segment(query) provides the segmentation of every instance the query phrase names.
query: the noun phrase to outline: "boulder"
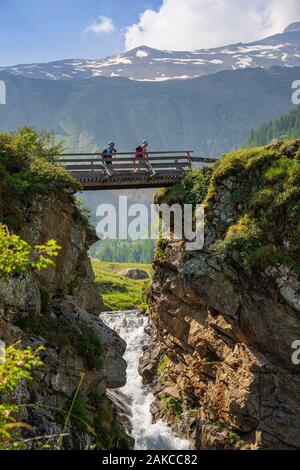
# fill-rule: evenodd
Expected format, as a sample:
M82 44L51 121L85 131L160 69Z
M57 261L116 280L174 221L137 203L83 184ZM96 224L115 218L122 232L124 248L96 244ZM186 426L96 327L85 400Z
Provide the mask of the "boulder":
M139 280L144 280L149 279L149 276L147 272L143 270L135 268L129 268L118 273L121 275L130 279Z

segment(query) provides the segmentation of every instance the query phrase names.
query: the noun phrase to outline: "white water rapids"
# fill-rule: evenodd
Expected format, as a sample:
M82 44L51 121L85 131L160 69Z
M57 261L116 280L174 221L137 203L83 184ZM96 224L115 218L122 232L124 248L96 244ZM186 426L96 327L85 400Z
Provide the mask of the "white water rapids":
M125 355L125 359L127 363L127 383L120 391L127 397L131 411L132 436L135 440L135 450L189 450L189 443L175 436L167 424L162 421L152 423L152 416L150 411L150 407L155 398L153 394L143 386L141 377L138 372L139 361L142 355L142 349L146 342L145 329L148 323L148 318L140 314L136 311L125 312L105 313L101 314L100 318L112 329L118 333L127 343L127 349Z

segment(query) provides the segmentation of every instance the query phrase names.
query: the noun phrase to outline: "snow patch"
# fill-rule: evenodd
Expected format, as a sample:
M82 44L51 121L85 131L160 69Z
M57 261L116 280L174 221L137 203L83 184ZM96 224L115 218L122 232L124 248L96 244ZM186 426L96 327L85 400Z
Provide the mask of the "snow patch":
M51 73L47 72L44 72L45 75L49 78L53 80L57 80L57 77Z
M149 54L145 51L141 50L138 50L136 53L136 57L143 58L148 57Z
M253 61L254 60L250 57L242 57L237 61L237 65L241 68L245 68L250 67Z

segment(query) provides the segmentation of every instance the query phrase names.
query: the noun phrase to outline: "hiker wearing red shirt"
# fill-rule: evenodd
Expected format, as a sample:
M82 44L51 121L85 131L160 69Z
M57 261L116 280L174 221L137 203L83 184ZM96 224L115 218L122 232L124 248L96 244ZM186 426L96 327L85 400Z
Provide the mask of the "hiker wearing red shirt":
M154 174L154 172L149 161L148 154L148 145L149 145L147 140L142 140L142 145L137 147L135 151L135 163L136 167L134 171L134 173L139 172L139 168L147 166L145 167L149 170L148 171Z

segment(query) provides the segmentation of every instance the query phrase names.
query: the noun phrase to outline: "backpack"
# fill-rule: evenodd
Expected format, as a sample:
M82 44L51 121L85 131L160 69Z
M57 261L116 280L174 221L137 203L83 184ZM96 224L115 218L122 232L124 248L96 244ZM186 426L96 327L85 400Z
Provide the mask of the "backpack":
M144 156L144 154L143 147L139 146L135 149L135 157L138 158L143 158Z

